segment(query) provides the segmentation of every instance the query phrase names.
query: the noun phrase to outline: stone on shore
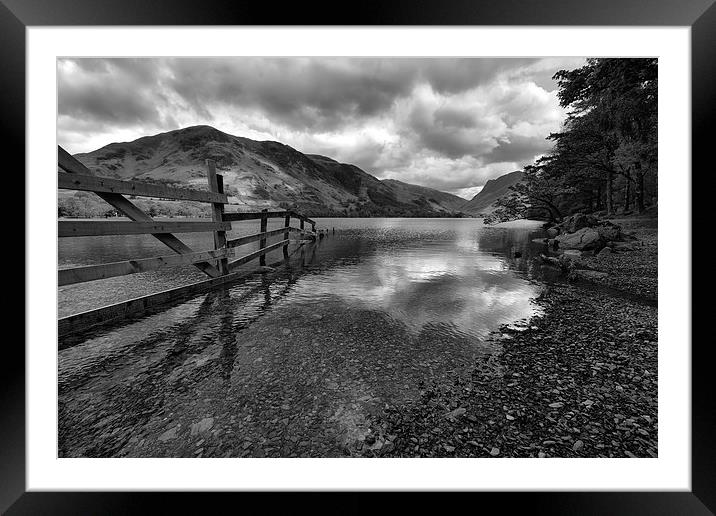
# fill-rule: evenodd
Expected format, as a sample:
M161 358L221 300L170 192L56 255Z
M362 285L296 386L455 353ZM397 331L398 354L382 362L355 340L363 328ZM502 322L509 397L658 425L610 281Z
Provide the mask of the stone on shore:
M596 225L599 221L593 216L580 213L576 213L564 219L557 227L567 233L573 233L585 228Z
M465 408L461 407L458 408L450 412L446 415L447 418L454 419L465 414L466 410Z
M609 221L601 221L591 215L578 213L564 219L559 225L547 230L548 237L556 239L562 249L599 250L610 242L621 241L626 237L622 232L621 227Z
M157 439L161 442L166 442L173 439L177 437L177 433L179 428L177 425L161 434Z
M556 240L561 248L566 249L589 250L603 248L604 240L596 229L588 227L587 228L583 228L573 233L562 234L556 237Z
M598 225L595 228L598 232L601 238L605 241L616 241L622 239L621 228L618 226L607 221L603 221Z
M198 434L210 430L213 426L215 420L211 417L207 417L198 422L191 425L190 430L191 435L194 436Z

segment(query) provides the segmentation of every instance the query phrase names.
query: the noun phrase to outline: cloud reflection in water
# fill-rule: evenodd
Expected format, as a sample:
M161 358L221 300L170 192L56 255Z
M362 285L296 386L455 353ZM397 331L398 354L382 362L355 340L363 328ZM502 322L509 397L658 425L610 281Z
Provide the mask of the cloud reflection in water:
M419 333L427 326L439 325L452 331L481 338L500 325L529 317L535 313L535 305L529 301L539 293L537 287L510 270L505 258L480 250L478 240L463 237L452 240L433 241L399 248L391 247L378 249L358 262L344 263L311 277L309 282L297 286L296 297L304 301L308 299L317 303L344 303L350 308L381 311L404 324L412 333Z

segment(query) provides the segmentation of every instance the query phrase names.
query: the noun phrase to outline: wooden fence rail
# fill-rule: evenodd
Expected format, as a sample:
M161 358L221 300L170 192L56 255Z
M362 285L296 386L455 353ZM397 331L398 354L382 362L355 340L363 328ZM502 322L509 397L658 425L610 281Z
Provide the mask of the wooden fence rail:
M58 172L58 188L70 190L110 193L177 200L191 201L207 203L229 203L226 195L221 193L172 187L164 185L97 177L84 174L77 174Z
M150 222L106 221L58 221L58 237L62 238L69 237L98 236L177 233L204 232L220 230L226 231L231 229L231 224L227 222L166 222L162 221Z
M289 210L290 211L270 211L248 212L240 212L226 213L224 219L226 221L239 221L259 219L263 217L270 218L282 218L288 215L288 216L310 223L308 224L316 225L315 221L305 216Z
M257 233L228 240L226 243L227 247L231 248L243 245L245 244L274 236L283 234L287 232L287 228L280 228L280 229ZM300 229L293 227L289 227L288 232L300 232ZM286 235L283 239L287 239Z
M58 188L62 189L94 192L131 221L104 220L100 221L86 221L64 220L58 221L58 234L59 238L116 235L150 234L178 254L67 268L58 270L58 286L63 286L150 271L169 266L194 265L213 279L118 303L105 307L62 318L57 322L61 336L126 316L171 300L176 297L220 285L239 277L238 267L258 258L261 265L265 265L265 256L272 251L283 247L284 259L288 257L289 236L293 231L316 239L315 221L292 210L226 213L223 205L228 204L228 198L223 189L223 177L217 173L215 163L206 159L208 191L179 188L158 184L97 177L86 167L58 145ZM211 203L212 221L156 221L132 202L125 195ZM195 251L176 237L174 233L210 232L214 234L214 250ZM260 220L260 232L228 239L226 233L232 229L232 221ZM236 248L259 240L259 249L230 262ZM267 231L267 219L284 217L284 227L271 231ZM289 226L292 218L300 220L300 228ZM267 245L268 239L281 235L282 240ZM303 229L306 222L311 223L311 232Z

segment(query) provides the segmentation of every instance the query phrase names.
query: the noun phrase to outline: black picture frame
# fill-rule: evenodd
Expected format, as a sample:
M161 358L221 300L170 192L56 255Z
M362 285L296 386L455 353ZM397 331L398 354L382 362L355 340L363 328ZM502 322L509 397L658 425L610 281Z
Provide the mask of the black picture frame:
M496 0L491 2L430 0L357 1L343 8L334 2L286 2L284 6L269 2L158 0L0 0L0 61L3 79L0 94L0 125L3 130L3 155L18 158L18 163L3 165L16 171L25 171L25 31L28 26L61 25L452 25L691 26L692 62L692 170L691 181L713 169L710 130L714 125L716 81L716 7L713 0ZM688 492L472 493L469 504L499 504L503 512L513 509L540 514L711 514L716 513L716 414L708 355L711 339L697 339L694 331L691 345L692 367L692 490ZM143 512L154 503L160 503L164 512L194 512L197 506L207 510L208 496L230 502L236 495L250 500L257 495L234 493L195 494L181 493L59 493L25 492L25 354L14 337L3 345L0 410L0 510L11 514L117 514ZM352 494L341 504L342 512L366 512L376 507L375 494ZM709 192L693 188L692 221L707 220L706 203L699 200ZM692 295L692 321L706 320L707 301L700 305ZM299 504L315 510L325 504L314 500L315 492L297 495ZM693 258L692 270L699 270L711 252ZM424 494L415 492L409 500L426 508ZM18 189L25 194L24 180ZM458 497L449 503L461 503Z

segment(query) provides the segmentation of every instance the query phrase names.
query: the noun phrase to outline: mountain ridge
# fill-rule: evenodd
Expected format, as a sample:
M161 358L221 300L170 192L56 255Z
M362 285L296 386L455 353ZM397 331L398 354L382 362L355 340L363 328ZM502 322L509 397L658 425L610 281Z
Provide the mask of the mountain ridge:
M456 209L461 198L437 190L392 180L382 181L352 164L341 163L332 158L315 154L305 154L283 143L274 141L258 141L225 133L208 125L199 125L143 137L129 142L115 142L90 152L75 154L76 158L98 176L140 180L206 190L205 159L215 160L217 171L224 176L224 185L231 204L243 209L292 209L314 216L461 216Z
M391 186L398 195L399 199L407 199L411 200L418 197L423 196L430 202L458 211L461 206L465 204L465 199L455 195L426 187L412 184L393 179L383 179L382 182Z

